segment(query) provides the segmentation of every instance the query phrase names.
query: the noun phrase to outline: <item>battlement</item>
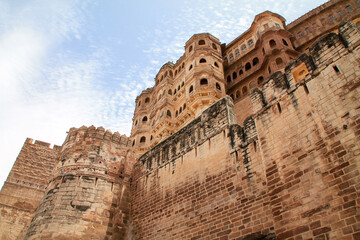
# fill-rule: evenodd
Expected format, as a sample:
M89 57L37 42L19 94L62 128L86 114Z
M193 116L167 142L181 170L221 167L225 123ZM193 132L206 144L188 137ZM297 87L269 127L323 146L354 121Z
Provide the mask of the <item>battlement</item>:
M61 148L61 146L57 145L53 145L53 147L49 147L51 146L51 144L43 141L37 140L36 139L34 143L34 139L30 138L27 138L25 141L25 143L29 144L33 144L45 147L56 150L60 150Z
M158 144L139 158L138 161L144 165L146 169L151 170L168 162L191 150L196 146L222 131L224 128L236 123L235 114L232 101L230 97L226 96L216 102L207 109L198 117L192 121L187 125L163 141Z
M72 128L69 130L68 135L64 143L64 145L65 145L71 142L83 140L88 140L89 138L109 141L120 144L127 147L130 146L130 139L126 135L122 135L121 136L119 132L112 133L111 130L106 130L105 132L105 128L101 127L97 128L93 125L89 127L83 126L79 128Z

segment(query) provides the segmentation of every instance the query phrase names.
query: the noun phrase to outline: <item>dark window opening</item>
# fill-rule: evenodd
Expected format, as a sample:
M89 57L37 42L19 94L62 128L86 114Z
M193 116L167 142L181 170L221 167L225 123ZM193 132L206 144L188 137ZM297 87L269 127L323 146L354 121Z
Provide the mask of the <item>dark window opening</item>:
M277 105L279 113L283 112L282 111L280 103L278 101Z
M140 140L140 143L142 143L146 142L146 137L144 136L142 136Z
M214 66L218 68L219 68L219 66L217 62L214 62Z
M193 65L190 65L189 69L190 71L193 67Z
M246 72L247 71L251 69L251 65L248 61L248 63L246 63L245 68Z
M287 46L288 46L288 44L286 40L284 39L282 39L284 45Z
M201 45L205 45L205 40L199 40L198 44Z
M200 85L207 85L208 84L208 80L206 79L201 79L200 81Z
M217 47L215 43L212 43L212 45L213 49L217 50Z
M334 65L333 68L336 73L340 73L340 71L338 67L336 66L338 65Z
M232 77L233 75L233 80L237 78L237 73L235 72L233 72Z
M193 90L193 86L190 86L189 91L190 94Z
M189 48L189 52L191 52L193 48L191 45Z
M234 95L232 94L230 96L234 101Z
M216 89L221 90L221 86L217 83L216 84Z
M239 71L239 75L242 75L243 74L243 70L242 69Z
M172 95L172 90L170 88L168 91L169 96L170 95Z
M309 94L309 90L306 84L303 85L305 93L308 94Z
M148 119L146 115L144 118L143 116L142 122L147 122Z
M183 108L184 111L186 108L186 103L184 103Z
M265 50L266 49L262 48L262 54L265 55Z
M350 12L351 10L352 12L352 7L351 6L347 6L346 9L346 11Z
M276 45L275 39L274 41L272 38L269 42L271 48L275 47Z
M237 100L240 96L240 92L238 91L236 91L236 94L235 95Z
M167 116L171 117L171 111L169 110L167 110Z
M265 77L261 76L257 79L257 82L259 85L263 82L264 78Z
M206 59L202 58L202 60L201 58L199 62L202 63L206 63Z
M145 100L145 103L149 103L150 102L150 98L147 97Z
M230 83L231 81L231 77L229 76L227 76L227 82Z
M257 57L253 59L253 66L257 65L259 63L259 59Z

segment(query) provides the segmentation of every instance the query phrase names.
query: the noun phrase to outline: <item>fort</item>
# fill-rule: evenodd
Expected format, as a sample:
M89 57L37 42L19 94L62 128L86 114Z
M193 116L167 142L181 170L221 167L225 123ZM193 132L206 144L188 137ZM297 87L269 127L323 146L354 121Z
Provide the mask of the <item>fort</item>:
M242 239L246 240L265 239L360 239L360 2L355 0L331 0L286 25L284 17L268 11L258 14L249 29L227 44L223 44L209 33L194 34L186 43L184 53L175 63L169 62L163 65L156 76L154 86L143 91L137 98L130 137L92 126L70 129L62 146L51 147L48 143L27 139L0 193L0 239L111 239Z

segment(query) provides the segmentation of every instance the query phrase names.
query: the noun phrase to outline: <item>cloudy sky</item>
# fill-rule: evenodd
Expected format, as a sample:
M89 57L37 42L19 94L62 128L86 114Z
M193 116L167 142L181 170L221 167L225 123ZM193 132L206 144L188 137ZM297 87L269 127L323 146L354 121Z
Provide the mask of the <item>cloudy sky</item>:
M129 136L135 98L143 89L153 86L155 74L166 61L175 61L183 54L185 42L195 33L208 32L219 38L222 43L228 43L247 29L256 14L268 10L278 13L286 18L288 23L326 1L323 0L201 0L137 0L129 1L121 0L93 1L61 0L0 0L0 148L2 156L0 163L0 188L5 180L24 142L27 137L61 145L69 128L92 125L101 126Z

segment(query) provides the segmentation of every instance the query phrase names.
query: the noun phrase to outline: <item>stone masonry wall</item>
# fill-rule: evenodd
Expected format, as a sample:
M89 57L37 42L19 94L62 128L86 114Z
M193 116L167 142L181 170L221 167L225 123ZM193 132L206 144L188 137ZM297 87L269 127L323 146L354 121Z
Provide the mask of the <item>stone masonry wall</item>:
M42 142L37 140L33 144L33 140L28 138L25 142L11 171L0 193L0 239L6 240L9 239L23 239L26 231L43 195L52 171L57 163L59 151L60 147L55 145L52 149L49 143Z
M360 239L359 203L360 161L360 103L359 35L358 30L351 24L346 24L340 27L340 35L330 34L310 48L311 56L303 55L289 65L284 73L279 72L274 74L265 82L262 90L255 89L251 96L254 115L246 119L243 127L224 120L224 114L219 114L213 109L223 109L218 104L225 104L220 101L209 108L214 113L211 118L201 116L197 121L204 120L203 127L208 121L215 130L213 134L204 134L202 140L192 145L186 143L177 148L172 158L161 158L163 150L177 145L181 139L191 139L191 133L202 132L200 125L190 123L190 127L141 157L135 172L132 187L132 218L130 239ZM292 71L303 64L309 72L303 79L293 79ZM227 108L232 108L231 104L226 103ZM215 122L226 122L219 125Z
M287 67L285 75L279 74L270 79L264 84L263 91L255 92L252 97L256 113L254 117L258 134L266 172L266 182L270 197L270 207L273 215L275 232L279 239L360 239L360 200L359 196L360 188L360 101L359 32L351 23L340 27L340 35L329 34L310 48L311 57L302 57L310 73L302 80L296 83L292 76L291 71L301 62L295 62Z
M62 147L58 164L53 173L49 184L27 232L25 239L123 239L126 234L130 208L129 197L129 179L133 164L133 160L129 151L130 140L125 136L107 131L103 127L96 128L92 126L88 128L84 126L78 129L74 128L70 129L68 136Z
M132 224L133 234L128 238L133 239L221 239L236 238L241 236L256 237L263 237L267 239L275 239L269 204L269 198L266 194L265 183L265 170L261 163L260 153L256 141L256 134L253 120L247 118L245 127L234 124L234 118L228 118L226 112L234 112L231 99L227 97L220 100L212 106L180 132L168 139L158 148L163 149L173 146L178 146L177 142L188 139L170 160L158 165L151 164L151 169L148 162L156 158L156 148L141 157L135 172L132 188ZM190 140L193 133L206 132L194 140L194 145Z

